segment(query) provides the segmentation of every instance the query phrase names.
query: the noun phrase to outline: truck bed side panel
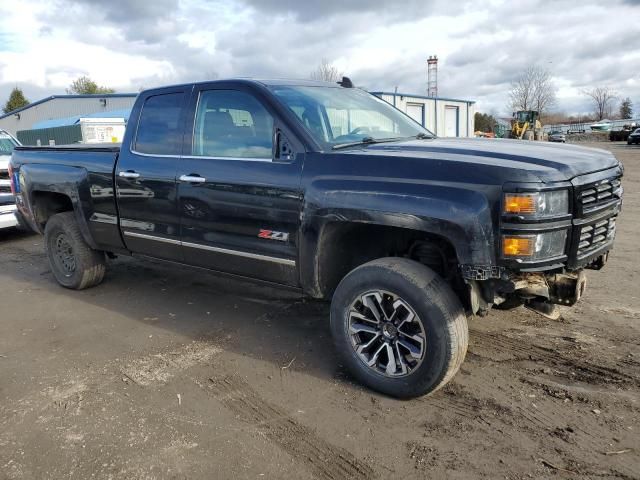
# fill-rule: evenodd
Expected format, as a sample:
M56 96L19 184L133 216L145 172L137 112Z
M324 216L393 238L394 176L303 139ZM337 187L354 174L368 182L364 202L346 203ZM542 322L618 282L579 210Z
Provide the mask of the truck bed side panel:
M37 192L47 192L64 194L70 199L85 240L95 248L110 251L123 251L125 247L122 241L119 229L116 203L114 193L113 170L118 153L118 148L51 148L20 148L14 152L13 165L20 168L21 189L24 206L20 208L40 232L42 227L33 216L33 212L37 212Z

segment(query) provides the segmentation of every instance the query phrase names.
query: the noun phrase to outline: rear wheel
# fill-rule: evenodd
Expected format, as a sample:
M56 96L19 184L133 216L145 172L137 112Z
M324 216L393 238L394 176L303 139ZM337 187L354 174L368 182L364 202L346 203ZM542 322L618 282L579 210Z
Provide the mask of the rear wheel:
M367 263L350 272L340 283L333 297L331 307L331 329L337 349L351 373L361 382L373 389L398 398L409 398L432 393L447 383L457 372L466 354L468 339L467 323L463 308L453 291L434 271L415 261L399 258L384 258Z
M48 221L45 228L45 247L51 269L58 283L67 288L80 290L97 285L103 280L105 272L105 257L104 252L95 250L89 247L82 236L72 211L53 215Z

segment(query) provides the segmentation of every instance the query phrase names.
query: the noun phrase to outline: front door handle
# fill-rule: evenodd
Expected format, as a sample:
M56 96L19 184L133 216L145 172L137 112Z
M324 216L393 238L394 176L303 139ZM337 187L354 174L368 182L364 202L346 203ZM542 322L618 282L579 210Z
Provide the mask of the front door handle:
M179 178L180 181L190 183L202 183L206 182L206 178L196 175L190 174L192 175L181 175Z
M119 174L120 177L126 178L135 179L140 177L140 174L136 172L132 171L120 171Z

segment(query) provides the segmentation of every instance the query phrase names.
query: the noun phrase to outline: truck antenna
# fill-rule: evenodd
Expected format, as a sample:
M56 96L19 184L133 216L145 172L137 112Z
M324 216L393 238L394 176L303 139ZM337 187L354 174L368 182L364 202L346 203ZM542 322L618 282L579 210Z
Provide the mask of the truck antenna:
M341 81L336 82L341 86L345 88L353 88L353 84L350 78L345 76L343 76Z

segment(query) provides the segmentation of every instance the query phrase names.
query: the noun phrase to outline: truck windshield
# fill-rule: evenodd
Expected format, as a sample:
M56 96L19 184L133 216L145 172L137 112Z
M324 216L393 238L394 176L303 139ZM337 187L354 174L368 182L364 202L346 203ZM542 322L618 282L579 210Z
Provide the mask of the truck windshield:
M358 88L344 88L313 86L275 86L270 88L277 98L297 116L315 139L325 148L335 148L343 145L384 141L414 137L421 138L433 137L434 135L412 119L386 102Z
M10 155L17 144L11 137L4 135L0 135L0 155Z

